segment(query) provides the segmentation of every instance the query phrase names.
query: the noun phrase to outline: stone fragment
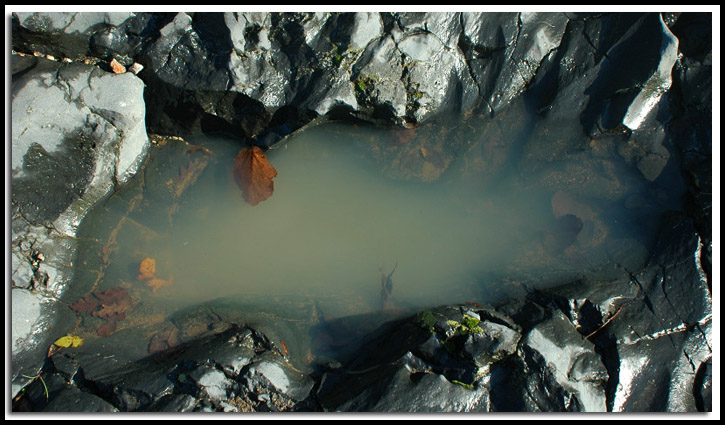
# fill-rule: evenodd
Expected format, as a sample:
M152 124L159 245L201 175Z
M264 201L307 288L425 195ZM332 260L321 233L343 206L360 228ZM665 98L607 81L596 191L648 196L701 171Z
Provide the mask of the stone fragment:
M113 72L117 74L121 74L126 72L126 68L114 58L110 61L110 66Z

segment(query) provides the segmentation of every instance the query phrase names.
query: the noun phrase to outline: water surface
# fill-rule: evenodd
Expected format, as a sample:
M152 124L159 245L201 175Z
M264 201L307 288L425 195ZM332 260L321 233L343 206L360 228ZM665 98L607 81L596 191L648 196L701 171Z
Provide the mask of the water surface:
M82 224L81 239L88 242L79 252L77 281L83 280L83 291L126 287L148 317L150 310L158 322L182 308L207 301L242 296L270 300L280 297L299 301L301 309L314 305L330 315L361 314L382 310L381 279L391 276L393 299L384 307L410 311L427 306L461 302L493 303L534 289L577 279L603 279L626 268L634 269L644 263L658 213L654 192L635 170L613 157L592 158L617 168L615 192L611 181L584 167L586 185L570 183L580 177L570 171L582 156L535 161L527 147L533 130L530 125L515 129L489 126L488 131L477 131L474 124L398 131L330 122L297 133L266 153L278 173L273 196L253 207L245 203L232 176L233 158L242 146L236 141L208 136L199 136L153 148L144 172L93 211ZM156 277L172 282L153 291L138 277L140 262L148 257L156 261Z

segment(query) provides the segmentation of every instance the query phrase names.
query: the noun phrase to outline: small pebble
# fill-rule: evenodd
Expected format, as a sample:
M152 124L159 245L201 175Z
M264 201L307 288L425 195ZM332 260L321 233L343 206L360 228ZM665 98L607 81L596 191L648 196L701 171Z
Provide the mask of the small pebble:
M132 72L136 75L144 68L141 64L134 62L129 69Z
M112 69L113 72L118 74L126 72L126 68L121 64L120 64L115 58L111 60L110 65Z

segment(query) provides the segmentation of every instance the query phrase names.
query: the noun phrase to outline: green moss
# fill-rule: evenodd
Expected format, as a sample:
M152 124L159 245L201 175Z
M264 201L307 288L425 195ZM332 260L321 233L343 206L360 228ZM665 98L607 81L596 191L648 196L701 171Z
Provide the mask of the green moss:
M337 66L341 63L345 56L344 52L340 52L340 46L336 45L338 44L333 44L333 54L332 59L333 63Z
M464 315L461 321L461 324L469 328L478 326L480 322L480 320L466 315Z
M479 325L481 320L465 315L464 315L461 321L461 333L465 334L468 333L475 334L484 332Z
M448 320L448 324L453 328L453 333L459 333L463 335L472 334L476 334L484 332L480 326L480 320L470 316L464 315L460 323L456 321L452 320Z
M360 92L365 92L371 89L379 79L376 75L367 75L369 76L359 77L355 80L355 86Z
M431 311L425 310L419 314L419 318L423 323L424 328L428 329L431 333L435 334L434 327L436 321L435 317Z

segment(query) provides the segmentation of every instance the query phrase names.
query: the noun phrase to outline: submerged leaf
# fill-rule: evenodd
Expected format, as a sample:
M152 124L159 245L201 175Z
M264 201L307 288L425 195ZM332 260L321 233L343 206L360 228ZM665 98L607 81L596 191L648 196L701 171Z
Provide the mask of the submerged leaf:
M174 178L171 184L172 193L175 198L179 198L187 188L193 184L203 172L208 163L207 159L197 158L189 161L187 166L179 166L179 175Z
M257 145L250 148L244 148L240 150L234 161L233 175L236 182L242 191L243 197L247 203L253 206L267 199L273 194L274 188L273 178L277 176L277 171L269 162L264 152Z
M116 331L117 327L117 323L118 319L114 316L109 318L105 324L100 327L97 331L98 336L107 337Z
M132 307L133 301L131 297L125 289L121 287L116 288L101 292L97 291L84 297L75 303L71 304L70 308L77 313L85 313L105 320L106 324L102 325L98 330L98 334L102 336L108 336L115 331L117 321L124 320L126 312Z
M146 281L146 285L152 288L152 292L155 293L161 287L171 286L172 285L174 280L172 275L168 280L161 279L156 277L154 277L147 282Z
M146 258L141 261L139 268L139 274L137 277L138 280L143 280L150 279L154 277L156 272L156 263L154 259L150 258Z
M100 308L91 314L94 316L104 318L114 317L118 320L123 320L125 317L125 312L131 308L133 304L132 298L125 289L121 287L117 287L106 291L102 293L96 292L93 294L100 300L101 304Z
M69 306L74 312L79 313L91 314L99 308L102 302L91 294L89 294Z
M65 348L70 347L80 347L83 343L83 339L80 337L71 335L67 335L60 338L54 342L55 347L56 346Z
M152 354L160 352L177 346L181 343L179 338L180 332L178 328L174 326L169 328L163 329L152 336L148 348L148 352Z
M151 258L145 258L141 263L139 267L139 274L137 277L138 280L147 280L146 285L152 288L154 294L161 287L171 286L173 283L173 275L167 280L156 277L156 261Z

